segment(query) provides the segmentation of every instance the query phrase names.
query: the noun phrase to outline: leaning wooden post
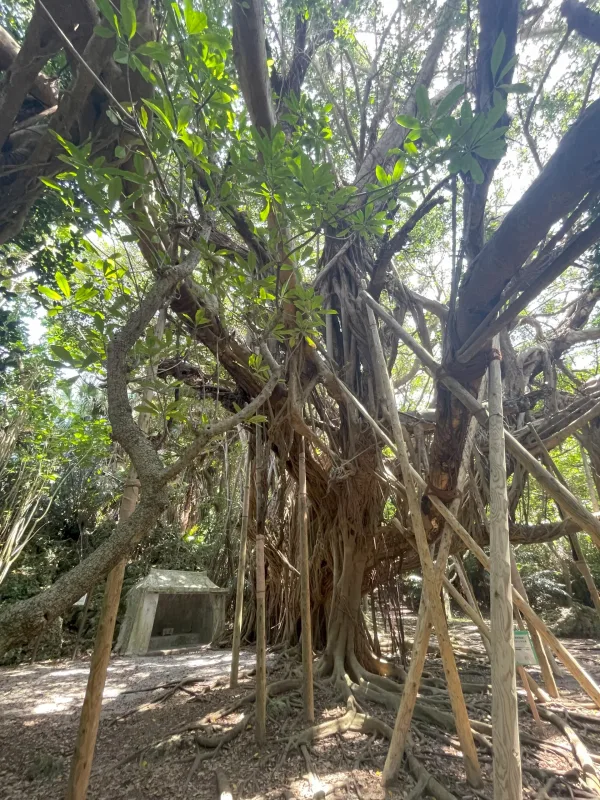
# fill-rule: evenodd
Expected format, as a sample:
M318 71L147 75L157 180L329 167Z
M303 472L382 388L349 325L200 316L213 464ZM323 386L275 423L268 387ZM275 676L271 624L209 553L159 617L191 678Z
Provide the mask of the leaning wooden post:
M437 634L448 686L448 691L456 723L457 732L463 752L467 777L470 784L476 786L482 785L480 768L447 625L439 590L439 586L424 527L417 487L412 476L408 453L398 414L394 392L387 372L387 368L376 322L372 309L368 307L367 312L372 341L372 351L375 357L375 367L378 371L385 398L408 501L412 524L421 563L424 581L425 606L430 613ZM394 778L399 768L404 750L404 741L400 750L398 736L393 736L384 768L383 781L388 782ZM414 710L414 705L406 711L411 717Z
M518 711L513 624L513 616L506 465L499 341L495 338L492 358L489 367L489 435L490 491L490 628L492 643L491 677L492 681L492 737L494 752L493 763L494 800L522 800L522 780L518 720Z
M300 550L301 598L302 657L303 667L303 691L304 711L307 722L314 722L314 696L312 639L310 597L310 574L308 533L305 441L303 435L300 439L298 495L298 527Z
M600 506L598 500L598 495L592 474L589 460L585 448L580 443L580 450L582 461L582 463L593 512L596 513L600 512Z
M256 538L255 549L256 571L256 712L255 735L257 743L262 746L266 743L266 710L267 702L266 679L266 601L264 545L268 487L267 480L267 450L263 434L262 424L256 424L256 452L255 456L256 494Z
M512 591L514 603L528 622L535 626L544 642L560 660L592 700L600 709L600 688L569 652L536 614L513 586ZM434 507L463 542L473 553L485 569L489 571L489 558L482 549L456 518L453 513L435 494L431 493L428 497ZM364 417L381 439L395 451L395 445L378 424L368 413L360 402L341 381L337 382L348 399ZM478 421L487 424L487 412L473 397L469 395L476 404L473 410ZM411 473L419 489L427 495L427 484L421 475L411 466ZM466 407L471 408L470 401L465 401ZM409 681L404 682L404 693ZM415 351L420 346L415 341ZM436 565L440 581L439 566ZM427 365L426 357L422 362ZM412 341L412 337L405 335ZM398 725L399 716L395 724ZM443 536L447 533L445 528Z
M127 559L122 559L109 573L107 577L101 610L93 650L83 706L81 712L75 749L72 757L70 773L66 794L66 800L86 800L101 713L103 695L121 594ZM140 484L135 470L132 466L125 484L119 511L119 519L124 520L132 516L138 501ZM155 328L155 336L160 339L163 335L166 319L166 309L160 312ZM138 419L138 426L146 433L150 423L150 415L142 412ZM144 393L145 400L149 401L154 392L150 389ZM148 377L154 377L154 369L151 364L148 368Z
M469 580L464 570L460 557L456 556L453 559L454 566L464 593L469 605L473 610L477 617L475 622L481 634L481 623L483 623L483 618L480 611ZM491 641L483 633L481 636L483 645L489 660L491 661L492 654L491 647ZM455 595L449 590L445 581L446 588L452 595L456 602L462 607L461 603L457 601Z
M536 629L533 625L527 624L534 648L539 662L544 684L549 695L553 698L559 698L559 693L547 653ZM510 555L511 559L511 575L512 583L516 589L527 602L529 602L526 590L520 575L513 548L511 547Z
M538 461L510 432L505 430L505 445L510 454L527 469L547 492L561 507L564 513L572 517L600 548L600 521L564 486L546 469ZM445 371L439 363L380 305L363 289L359 295L398 336L413 352L433 377L445 385L479 421L484 427L487 423L487 412L478 400L454 378Z
M579 541L577 533L574 533L567 536L572 551L574 564L584 579L589 593L597 613L600 615L600 596ZM534 427L530 422L529 427L535 438L543 461L547 468L554 473L556 477L564 487L568 489L568 484L545 445ZM565 515L558 503L557 506L560 516L564 519ZM593 485L590 489L590 495L592 498L592 507L597 510L593 503L594 494L592 494ZM583 458L585 453L582 447L581 452ZM586 462L584 460L584 472Z
M248 442L248 450L246 458L246 466L240 534L240 546L238 560L235 612L232 647L232 657L230 679L230 688L235 688L238 684L239 656L240 650L244 597L244 590L246 559L250 493L251 485L252 463L250 453L250 446Z

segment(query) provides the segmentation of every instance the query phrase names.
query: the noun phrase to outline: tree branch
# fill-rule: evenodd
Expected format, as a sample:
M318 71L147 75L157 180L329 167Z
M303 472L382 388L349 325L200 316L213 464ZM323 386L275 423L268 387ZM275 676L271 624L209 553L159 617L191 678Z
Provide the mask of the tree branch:
M378 254L372 271L372 275L368 290L373 297L378 300L385 283L387 271L393 257L405 247L412 232L417 224L436 207L446 201L444 197L433 197L449 179L446 179L436 186L427 196L421 204L411 215L398 231L386 242L382 246Z
M597 13L586 7L584 3L577 0L564 0L561 6L561 14L566 18L569 29L574 29L583 37L593 42L600 44L600 14Z
M139 306L122 328L117 332L108 346L106 363L107 381L108 416L111 423L113 436L126 451L131 459L142 484L151 491L165 483L162 464L153 446L134 420L129 400L127 384L128 372L127 358L130 351L145 330L155 314L164 304L179 282L191 275L199 260L199 253L195 251L181 264L172 268L157 280Z

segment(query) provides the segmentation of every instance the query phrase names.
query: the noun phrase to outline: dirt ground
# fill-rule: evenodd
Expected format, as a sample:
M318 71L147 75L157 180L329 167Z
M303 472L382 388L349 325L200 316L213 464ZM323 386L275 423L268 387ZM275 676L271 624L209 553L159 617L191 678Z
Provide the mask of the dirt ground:
M320 785L311 784L305 760L297 747L285 748L304 728L300 692L292 692L269 700L268 745L260 751L255 745L252 724L216 753L199 747L192 732L177 731L204 719L202 734L213 735L229 731L251 707L241 708L213 724L205 720L210 714L253 691L253 679L246 674L237 690L213 685L219 676L229 676L230 651L201 648L176 655L112 659L104 697L103 712L89 793L90 800L216 799L215 767L221 768L230 781L234 800L311 798L320 787L330 797L383 798L381 775L387 749L386 740L350 732L329 737L313 744L309 754ZM63 798L88 670L87 660L24 665L0 669L0 799L50 800ZM561 775L578 766L567 739L550 722L534 723L522 691L519 703L522 732L531 735L535 742L522 744L526 798L592 797L576 776L567 783L556 781L546 795L538 793L556 772ZM491 797L491 759L483 736L478 747L486 787L477 793L465 783L462 761L454 735L415 719L412 726L413 752L430 773L460 800ZM471 717L490 723L489 671L477 631L466 622L456 621L451 625L462 680L482 687L466 694ZM600 712L594 710L570 676L558 678L562 704L551 707L571 724L590 752L600 753ZM346 710L329 685L317 682L315 689L317 723L340 716ZM589 640L564 641L591 675L600 682L600 643ZM405 800L428 796L427 789L414 790L416 781L406 767L387 796ZM299 667L295 658L279 653L270 656L269 681L291 677ZM443 671L434 643L426 668L431 676L442 677ZM376 705L362 709L393 725L394 714ZM240 670L250 670L255 658L249 649L242 654ZM194 677L164 698L169 689L154 687L176 683ZM414 618L406 619L407 636L411 636ZM532 667L531 674L540 682L539 670Z

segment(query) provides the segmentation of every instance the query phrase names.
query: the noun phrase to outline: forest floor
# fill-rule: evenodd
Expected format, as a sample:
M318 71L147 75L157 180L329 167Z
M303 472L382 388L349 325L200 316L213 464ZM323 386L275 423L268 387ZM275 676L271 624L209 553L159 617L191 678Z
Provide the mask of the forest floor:
M312 798L319 787L330 797L370 800L382 798L381 777L388 741L348 731L313 743L309 757L322 786L311 785L304 756L296 746L286 754L286 745L305 728L299 691L269 699L268 746L257 749L251 722L229 743L216 752L199 748L194 737L201 731L187 732L182 729L251 693L255 685L248 673L255 659L251 650L242 652L240 686L234 690L227 688L231 651L205 648L172 655L134 658L116 658L111 661L89 794L90 800L219 799L214 776L218 766L229 779L234 800ZM88 670L88 660L38 663L0 669L0 799L52 800L63 798ZM533 737L533 743L523 744L525 798L592 797L575 779L570 786L558 780L545 795L542 788L555 773L563 775L577 765L567 739L550 722L534 723L522 691L519 702L521 731ZM465 783L463 765L455 736L415 720L412 727L413 750L427 770L460 800L492 797L490 754L478 747L485 783L484 789L476 792ZM592 753L600 753L600 715L569 676L557 678L563 704L552 709L563 715ZM451 626L461 678L471 683L489 684L489 669L477 630L465 621L455 620ZM317 682L315 689L316 721L321 722L344 715L345 707L329 685ZM564 640L585 669L600 682L600 643L592 640ZM423 786L416 788L413 776L405 770L386 796L404 800L429 796ZM278 653L270 656L268 681L287 679L298 666L296 660ZM201 729L203 735L227 732L252 707L248 705ZM471 716L489 722L490 698L484 693L466 694ZM393 726L394 714L380 706L361 704L364 710ZM433 645L426 669L434 677L443 677L441 662ZM413 634L414 617L404 619L408 638ZM541 682L537 667L530 673ZM575 710L587 719L573 716Z

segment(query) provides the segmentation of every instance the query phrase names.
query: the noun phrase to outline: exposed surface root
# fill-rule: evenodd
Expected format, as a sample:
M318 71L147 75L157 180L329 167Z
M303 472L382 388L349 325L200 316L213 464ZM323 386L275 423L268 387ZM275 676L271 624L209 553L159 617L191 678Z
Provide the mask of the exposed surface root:
M600 798L600 780L592 759L587 749L579 737L570 725L557 714L540 706L539 712L542 717L557 727L565 736L571 746L574 755L582 769L585 783L590 790L596 792Z

